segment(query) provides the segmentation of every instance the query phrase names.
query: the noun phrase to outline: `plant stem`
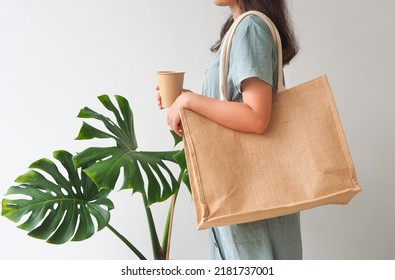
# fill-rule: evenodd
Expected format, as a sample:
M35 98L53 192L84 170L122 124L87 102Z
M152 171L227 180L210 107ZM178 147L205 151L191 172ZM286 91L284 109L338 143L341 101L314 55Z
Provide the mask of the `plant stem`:
M169 258L170 249L171 237L173 221L175 205L178 193L178 189L173 195L171 203L169 207L168 214L165 226L162 243L162 249L165 254L165 259L168 260ZM184 170L181 170L179 176L178 180L178 184L180 187L184 171Z
M174 210L178 192L177 192L173 195L171 203L169 207L168 216L166 222L162 245L163 251L165 254L165 259L167 260L169 259L172 230L174 213Z
M145 256L132 244L121 234L113 227L109 224L107 224L107 227L119 238L129 247L140 260L147 260Z
M152 246L154 259L157 260L163 260L164 258L161 246L160 245L156 229L155 224L151 210L149 206L148 207L148 202L147 198L145 194L141 194L143 195L143 199L146 212L147 219L149 227L151 239Z

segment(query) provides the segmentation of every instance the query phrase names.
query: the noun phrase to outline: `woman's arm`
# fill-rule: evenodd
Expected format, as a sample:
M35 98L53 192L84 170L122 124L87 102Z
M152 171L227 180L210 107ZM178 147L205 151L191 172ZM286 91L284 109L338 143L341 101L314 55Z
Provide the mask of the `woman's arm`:
M270 121L272 104L272 86L263 81L258 78L250 78L242 81L242 86L243 102L232 102L222 101L203 96L187 91L183 92L169 109L167 119L167 121L173 131L182 136L182 127L179 112L181 108L189 109L202 115L224 126L238 131L258 133L263 133L267 127Z

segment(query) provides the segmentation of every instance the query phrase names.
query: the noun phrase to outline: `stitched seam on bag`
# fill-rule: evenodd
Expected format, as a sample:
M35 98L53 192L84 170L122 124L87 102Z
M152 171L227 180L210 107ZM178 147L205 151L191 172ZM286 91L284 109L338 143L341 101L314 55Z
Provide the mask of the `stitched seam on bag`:
M352 182L354 186L354 187L359 188L359 185L356 177L356 173L349 148L346 140L344 130L341 123L340 118L335 102L333 94L329 85L327 81L327 79L326 75L322 75L324 76L321 76L321 82L325 87L327 89L326 92L330 94L329 95L331 101L330 105L332 112L332 114L334 117L336 128L344 154L346 158L349 169L351 174Z
M224 216L219 216L213 219L208 222L202 227L200 229L208 228L214 226L221 226L228 225L231 220L232 224L236 224L255 221L259 219L263 219L272 218L285 215L291 214L302 211L307 210L323 205L327 205L328 203L335 204L346 204L360 191L353 189L348 189L338 192L334 193L314 199L298 203L294 203L277 207L272 208L268 211L264 209L238 213L233 214ZM346 198L343 203L335 203L329 199L334 198L337 202L339 197ZM272 214L268 215L264 212L269 212ZM289 211L284 211L285 209L289 209ZM246 220L246 216L247 217L251 218ZM262 214L265 213L266 215Z
M203 207L203 221L207 220L208 212L208 206L206 202L203 190L201 178L200 169L197 159L196 155L196 151L192 137L189 137L185 140L187 140L187 144L189 145L189 151L192 156L189 158L193 161L196 168L193 169L193 172L196 173L198 180L196 180L197 185L199 185L196 187L200 190L198 194L198 198L201 203L202 203ZM186 111L183 112L184 116L184 124L188 132L191 130L186 115ZM190 111L196 114L198 114L192 111ZM191 180L191 182L195 181L195 180ZM189 135L191 134L190 132Z

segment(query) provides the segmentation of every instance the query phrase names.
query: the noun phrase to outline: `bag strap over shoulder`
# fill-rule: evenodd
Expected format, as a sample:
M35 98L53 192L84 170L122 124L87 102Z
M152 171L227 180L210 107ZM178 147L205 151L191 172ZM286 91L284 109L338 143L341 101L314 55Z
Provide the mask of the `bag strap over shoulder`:
M278 31L273 22L264 14L260 12L256 11L249 11L239 16L234 22L225 36L222 43L222 47L220 59L220 90L222 93L222 97L226 100L228 100L227 81L229 66L230 52L232 41L233 36L239 23L248 15L255 15L261 18L268 26L272 35L275 45L277 49L278 71L278 93L286 89L283 83L283 65L282 48L281 39Z

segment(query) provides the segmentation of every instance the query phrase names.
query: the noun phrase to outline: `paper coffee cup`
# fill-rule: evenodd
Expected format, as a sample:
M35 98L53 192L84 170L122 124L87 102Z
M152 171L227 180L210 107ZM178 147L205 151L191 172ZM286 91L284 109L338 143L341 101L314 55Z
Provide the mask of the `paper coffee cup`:
M170 71L158 71L157 76L159 91L161 97L162 107L167 108L171 106L176 99L180 94L183 87L184 73L186 72Z

